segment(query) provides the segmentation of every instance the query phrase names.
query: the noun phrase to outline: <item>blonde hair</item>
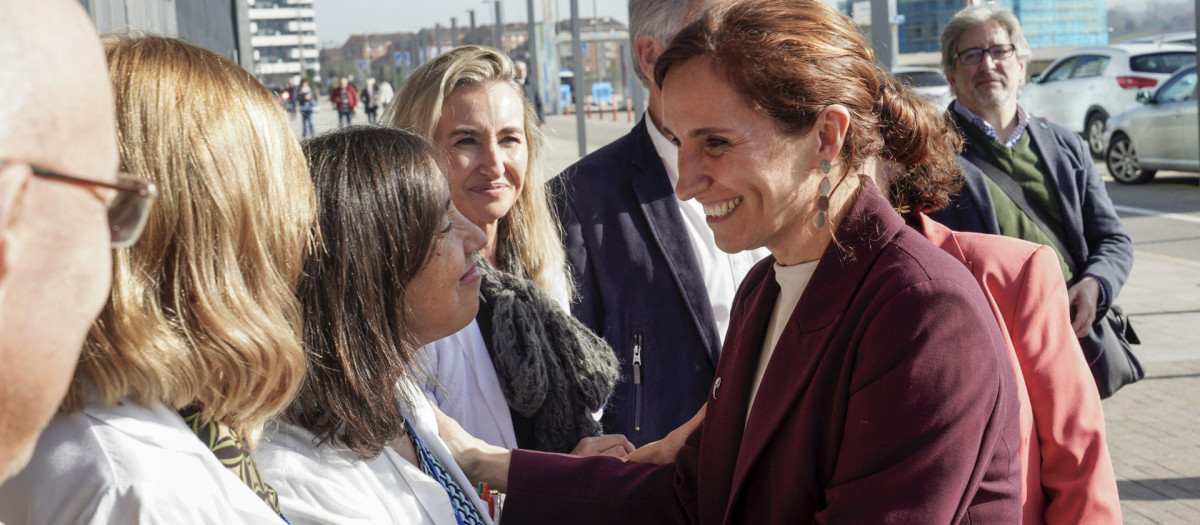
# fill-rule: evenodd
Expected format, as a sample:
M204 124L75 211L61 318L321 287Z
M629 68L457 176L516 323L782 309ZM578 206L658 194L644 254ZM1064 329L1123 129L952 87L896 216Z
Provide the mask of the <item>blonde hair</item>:
M78 409L87 397L109 405L126 398L145 404L158 401L176 409L198 404L202 418L226 423L253 445L264 422L284 409L300 387L306 372L301 309L293 289L314 239L316 197L303 155L284 114L267 89L240 67L213 53L170 38L107 36L104 42L114 92L122 169L154 182L160 190L141 238L133 246L115 251L112 295L90 332L64 410Z
M553 295L563 291L569 298L573 289L566 270L566 260L557 219L551 212L540 168L540 157L546 140L538 125L536 110L524 100L524 124L528 154L525 183L512 209L498 221L496 259L501 268L530 279ZM434 139L446 97L460 87L506 82L523 99L523 92L516 82L514 63L499 50L482 46L462 46L443 53L417 69L405 82L384 115L383 120L393 126L402 127Z

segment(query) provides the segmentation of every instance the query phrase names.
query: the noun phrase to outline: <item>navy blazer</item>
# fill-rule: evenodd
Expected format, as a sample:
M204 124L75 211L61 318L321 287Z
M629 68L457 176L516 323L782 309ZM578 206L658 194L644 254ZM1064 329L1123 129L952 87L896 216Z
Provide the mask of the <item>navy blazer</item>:
M836 236L854 255L847 256L831 243L780 336L751 411L747 405L766 330L779 292L770 257L754 267L739 289L704 420L669 465L646 465L609 457L578 457L518 450L512 451L504 523L648 524L939 523L1019 523L1021 519L1018 408L1014 376L1000 331L981 289L965 266L905 225L876 188L868 183L840 226Z
M648 133L649 121L644 118L628 134L584 158L553 180L549 190L565 234L566 253L577 285L577 301L572 307L574 316L609 342L621 363L621 378L604 410L602 422L607 433L621 433L637 446L659 439L689 419L702 406L721 350L719 337L707 292L669 178ZM634 384L634 348L639 340L642 360L641 384Z
M1055 189L1061 205L1067 238L1062 240L1070 252L1062 255L1071 259L1077 271L1075 278L1079 279L1085 274L1097 277L1105 289L1105 302L1099 306L1099 318L1118 295L1131 270L1133 259L1131 240L1115 210L1088 150L1080 136L1042 118L1030 118L1027 129L1048 170L1047 176ZM960 164L963 168L964 186L945 209L929 214L931 218L957 231L1000 234L992 200L982 170L960 157Z

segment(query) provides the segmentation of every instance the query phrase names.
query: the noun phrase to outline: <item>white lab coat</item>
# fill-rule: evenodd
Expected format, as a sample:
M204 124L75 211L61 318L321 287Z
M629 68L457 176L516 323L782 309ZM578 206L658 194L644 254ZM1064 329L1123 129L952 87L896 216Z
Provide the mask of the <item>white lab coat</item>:
M281 421L269 424L262 444L254 456L265 478L278 492L283 512L293 525L316 524L406 524L457 525L449 497L441 485L391 448L386 448L374 459L365 460L342 445L329 442L315 446L313 434L302 428ZM487 507L476 495L471 483L455 462L446 446L439 437L432 407L414 385L403 386L417 406L407 414L417 435L487 519Z
M9 525L32 524L242 524L282 524L281 518L234 474L227 470L189 428L177 412L159 402L143 405L128 401L111 407L90 403L79 413L56 416L42 434L29 467L0 487L0 521Z

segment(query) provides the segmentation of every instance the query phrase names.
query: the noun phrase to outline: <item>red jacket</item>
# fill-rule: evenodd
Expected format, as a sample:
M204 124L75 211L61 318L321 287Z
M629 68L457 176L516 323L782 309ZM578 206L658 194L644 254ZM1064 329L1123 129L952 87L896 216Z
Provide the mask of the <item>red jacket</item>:
M1002 331L1016 375L1021 427L1020 453L1023 470L1023 524L1120 524L1122 520L1115 474L1106 444L1103 412L1093 379L1070 323L1068 296L1057 259L1052 248L1005 236L955 232L922 214L918 230L933 243L968 267L982 288Z
M358 97L356 89L352 84L348 84L345 89L338 87L333 88L330 93L330 100L335 105L338 112L354 112L358 104Z
M867 183L838 230L836 238L854 254L848 258L834 245L826 251L782 334L759 388L752 412L746 407L765 332L779 291L769 257L754 268L739 289L703 423L680 450L673 465L644 465L607 457L581 458L516 450L511 457L505 523L663 523L736 524L853 523L1020 523L1019 414L1013 372L1000 331L981 288L964 266L905 225L875 187Z

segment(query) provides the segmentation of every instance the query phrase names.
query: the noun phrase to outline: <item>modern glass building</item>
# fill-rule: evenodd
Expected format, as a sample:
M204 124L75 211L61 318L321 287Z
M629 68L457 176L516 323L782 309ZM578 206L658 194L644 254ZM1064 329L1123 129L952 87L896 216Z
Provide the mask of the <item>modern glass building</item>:
M1021 23L1022 28L1031 47L1035 49L1044 48L1104 45L1108 44L1107 19L1107 9L1105 0L998 0L995 4L1013 12ZM963 0L898 0L897 11L905 17L905 22L899 26L899 48L901 53L938 51L941 30L953 15L963 7Z

